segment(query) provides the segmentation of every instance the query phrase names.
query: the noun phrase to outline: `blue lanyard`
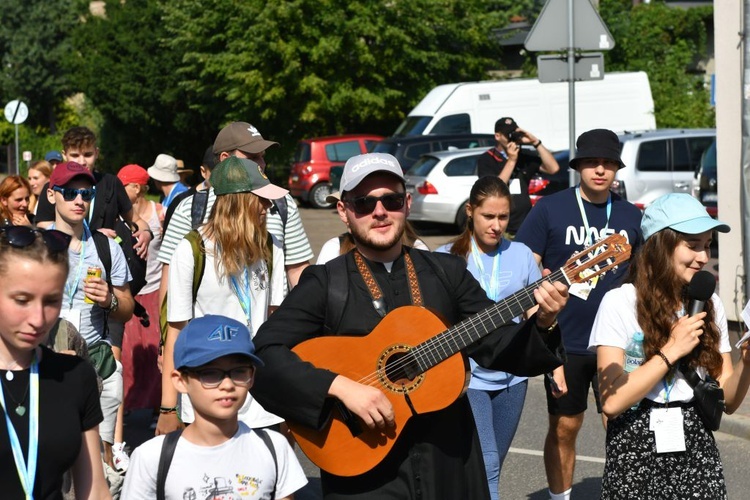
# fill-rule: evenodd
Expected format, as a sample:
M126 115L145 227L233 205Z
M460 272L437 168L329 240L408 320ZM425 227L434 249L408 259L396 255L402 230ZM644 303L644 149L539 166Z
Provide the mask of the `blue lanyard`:
M247 267L246 267L243 274L244 280L243 287L240 287L240 284L234 276L230 276L231 287L239 301L247 320L247 325L252 333L251 318L251 306L250 285L249 272Z
M667 405L669 402L669 397L673 388L674 388L676 381L676 376L674 376L671 385L667 385L666 378L662 379L662 383L665 391L665 401Z
M501 239L497 249L497 253L493 258L493 266L491 271L489 285L485 279L485 272L481 257L482 253L476 244L475 238L472 235L471 240L471 252L475 265L479 271L479 280L482 287L485 291L490 299L497 302L499 298L499 286L498 271L500 266L501 256L500 247L502 243L502 239Z
M585 211L580 191L580 184L578 184L575 190L577 201L584 225L585 229L585 246L590 246L593 242L591 236L589 224ZM605 227L601 230L600 236L603 236L608 228L611 212L612 201L611 200L611 192L608 192L606 212L607 216L607 221Z
M8 432L13 455L19 478L27 500L33 500L33 491L37 466L39 425L39 365L36 350L33 355L30 373L30 400L28 465L25 460L18 436L8 413L2 389L0 389L0 398Z
M78 264L75 273L73 281L67 280L65 287L65 293L68 298L69 304L69 308L72 309L74 297L82 277L84 260L85 260L85 247L88 236L87 224L84 223L83 236L81 243L81 247Z

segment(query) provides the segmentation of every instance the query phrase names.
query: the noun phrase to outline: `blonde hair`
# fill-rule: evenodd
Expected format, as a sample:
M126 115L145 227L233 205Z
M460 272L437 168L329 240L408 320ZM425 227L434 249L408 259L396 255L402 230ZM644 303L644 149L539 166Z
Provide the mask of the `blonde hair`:
M29 176L32 169L41 173L48 181L51 176L53 168L49 162L45 160L39 160L32 164L29 168ZM34 213L38 202L38 197L30 190L29 212Z
M246 268L260 260L268 261L272 256L267 244L267 236L265 217L261 216L264 206L260 198L254 194L249 192L218 195L205 228L205 237L213 241L216 272L219 277L237 276Z

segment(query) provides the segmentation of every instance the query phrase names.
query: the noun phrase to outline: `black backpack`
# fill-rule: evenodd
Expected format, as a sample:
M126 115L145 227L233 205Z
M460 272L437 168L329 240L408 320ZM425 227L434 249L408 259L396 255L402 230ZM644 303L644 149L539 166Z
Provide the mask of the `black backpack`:
M125 256L132 279L129 284L130 291L133 297L146 285L146 278L147 264L146 260L137 255L133 247L136 241L130 228L123 220L118 218L115 222L114 229L117 235L116 241L118 242ZM106 272L108 283L110 284L112 260L110 249L106 236L96 230L92 230L98 255L104 266ZM104 238L96 237L96 235L104 236Z

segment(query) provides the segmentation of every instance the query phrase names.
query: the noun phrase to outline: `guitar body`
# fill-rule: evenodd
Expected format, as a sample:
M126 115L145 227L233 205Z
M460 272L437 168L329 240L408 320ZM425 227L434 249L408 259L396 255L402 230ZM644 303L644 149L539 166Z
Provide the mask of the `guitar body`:
M369 429L361 420L352 415L362 430L355 437L336 408L323 430L316 430L288 421L288 425L299 446L309 459L323 470L338 476L355 476L367 472L385 458L412 415L433 412L447 407L463 394L469 382L468 362L461 353L454 354L426 371L409 379L397 368L404 364L403 354L415 346L430 339L445 330L446 326L441 319L426 309L414 306L404 306L391 311L368 336L360 337L331 336L312 339L298 345L292 350L301 358L316 366L345 376L353 380L379 388L392 403L395 415L395 427L384 432Z

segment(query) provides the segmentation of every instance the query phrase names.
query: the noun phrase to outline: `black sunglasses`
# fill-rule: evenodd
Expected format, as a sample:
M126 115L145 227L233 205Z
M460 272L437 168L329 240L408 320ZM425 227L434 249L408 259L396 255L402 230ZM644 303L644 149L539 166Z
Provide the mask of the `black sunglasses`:
M25 248L33 244L36 239L37 234L41 235L43 240L49 251L56 253L67 252L69 244L71 240L71 236L58 230L48 230L36 229L25 226L2 226L0 230L5 236L5 240L14 248Z
M225 378L229 377L232 382L236 385L243 386L248 386L253 378L254 372L254 367L250 366L241 366L226 370L222 370L217 368L191 369L184 370L185 372L194 374L199 380L202 386L207 389L217 388L222 383Z
M78 189L69 188L54 186L52 190L62 194L64 200L69 202L75 200L79 194L84 202L89 202L94 198L95 194L95 187Z
M392 193L378 197L370 196L366 196L343 200L344 202L350 204L353 208L354 212L360 215L366 215L372 213L376 207L379 200L382 203L384 208L388 211L397 211L403 208L405 201L405 193Z

